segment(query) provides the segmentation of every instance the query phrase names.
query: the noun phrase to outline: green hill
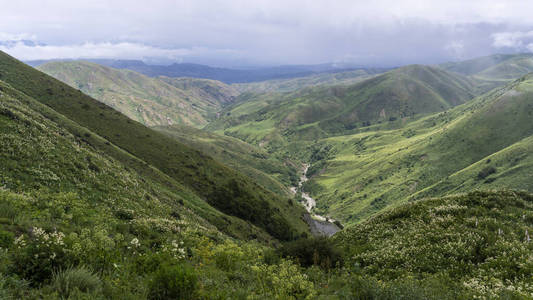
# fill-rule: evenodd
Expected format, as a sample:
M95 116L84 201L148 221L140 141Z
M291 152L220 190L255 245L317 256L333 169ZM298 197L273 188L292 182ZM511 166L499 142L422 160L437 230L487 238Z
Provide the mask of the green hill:
M266 188L279 195L292 196L288 188L290 186L296 186L298 181L297 168L288 162L283 163L262 149L243 142L237 139L186 126L174 125L172 126L164 126L154 127L154 129L175 138L179 141L212 156L214 158L252 178Z
M233 300L244 295L259 298L282 298L316 294L318 290L299 266L288 260L273 261L266 264L264 258L273 251L267 244L276 243L266 232L242 220L222 213L210 206L190 189L99 136L0 80L0 209L0 299L160 299L164 297L194 299L212 299L224 295ZM230 238L218 230L223 230L243 240L254 239L262 243L241 241ZM284 282L294 282L295 288L271 279L279 278L280 271ZM7 73L2 66L0 73L5 78ZM127 162L114 157L130 157ZM99 144L108 146L104 152Z
M70 61L68 62L55 62L47 63L37 68L42 71L123 113L132 119L149 126L161 125L184 124L199 127L206 125L208 121L216 117L216 113L224 105L232 102L239 93L229 86L218 81L203 79L179 78L173 79L165 77L152 78L133 71L115 69L88 62L78 61Z
M515 79L533 71L533 54L529 53L525 53L521 54L499 54L476 58L464 61L441 64L440 67L446 70L470 76L477 76L488 79L501 80L506 80Z
M463 290L462 295L444 294L445 289L440 290L442 298L467 299L479 298L490 299L530 299L532 291L530 274L533 270L532 258L533 243L529 242L530 233L533 228L533 198L530 194L514 192L476 192L463 195L417 201L380 214L370 220L340 233L335 236L335 241L346 249L351 264L359 267L361 273L377 277L384 281L401 280L407 278L422 278L427 282L438 282L442 285L449 283L457 284Z
M533 127L529 121L533 112L533 78L529 75L501 88L453 109L411 122L398 129L387 129L385 125L376 125L361 133L324 139L318 142L326 151L322 156L326 158L316 163L316 174L307 187L319 201L317 208L350 223L359 221L389 206L394 206L409 199L427 196L439 196L478 189L507 188L522 189L533 191L533 185L527 180L533 172L531 154Z
M93 139L90 132L88 137L73 127L70 132L84 139L97 150L110 156L143 175L151 176L151 165L166 176L190 189L208 203L223 212L246 220L263 228L275 237L281 239L290 239L307 230L306 223L297 216L301 216L303 209L290 203L287 199L276 195L261 187L247 177L228 168L202 153L178 142L174 139L148 128L141 124L131 120L113 109L50 77L22 63L3 53L0 53L0 78L11 86L51 108L82 127L108 141ZM117 151L111 145L118 147L122 151ZM159 178L160 181L165 182L165 178Z
M296 134L285 135L283 152L269 153L230 138L184 126L148 128L106 105L0 52L0 299L467 299L480 298L527 299L533 295L531 241L533 196L522 191L479 192L419 200L424 197L471 190L512 187L531 190L533 127L530 123L533 76L525 76L504 87L444 111L372 123L349 130L348 134L316 139L294 139ZM301 218L304 209L285 196L276 182L293 183L291 164L278 162L285 154L312 164L304 187L320 200L317 207L353 224L331 238L305 239L308 229ZM262 104L251 102L232 107L233 116L244 116ZM404 75L429 78L431 69L412 67ZM275 123L266 122L252 129L275 128ZM235 171L207 156L207 152L240 172ZM437 85L430 88L454 99ZM176 85L197 84L180 81Z
M305 140L309 141L334 135L348 134L375 123L387 122L445 110L469 100L473 97L471 82L464 77L426 66L414 65L397 69L353 85L345 86L321 87L308 88L291 93L273 93L251 96L225 110L221 118L208 125L207 129L230 135L254 144L269 145L276 147L284 146L284 141Z
M301 77L286 79L266 80L268 81L232 84L236 89L243 93L247 93L286 92L290 92L311 86L324 85L347 85L359 82L386 71L386 69L358 69L352 71L328 73L320 73Z

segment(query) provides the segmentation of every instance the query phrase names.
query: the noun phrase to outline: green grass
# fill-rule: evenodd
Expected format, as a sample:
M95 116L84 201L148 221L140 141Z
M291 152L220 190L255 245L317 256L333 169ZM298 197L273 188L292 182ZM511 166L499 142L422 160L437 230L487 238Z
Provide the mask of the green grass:
M153 128L172 137L183 143L210 155L218 161L224 162L228 166L241 172L252 178L269 190L279 195L284 195L288 197L292 197L289 191L288 187L297 185L298 177L298 170L287 162L281 162L262 149L243 142L241 140L227 136L220 135L191 127L175 125L173 126L155 127Z
M397 69L356 84L344 86L322 87L310 87L290 93L270 93L255 95L241 95L241 101L225 109L221 118L209 124L207 129L242 139L253 144L270 143L271 139L280 137L284 140L313 140L334 135L349 134L374 124L411 117L417 115L443 111L473 98L473 83L461 75L456 75L434 68L415 65Z
M527 180L531 173L529 150L533 128L529 121L533 108L530 103L532 91L530 77L526 77L507 86L448 111L414 120L397 129L374 128L358 134L328 138L318 141L324 145L331 145L326 160L321 163L318 173L306 186L319 201L317 208L320 212L327 213L348 223L356 223L389 206L395 206L412 198L427 196L439 196L476 189L508 188L533 190L533 186ZM496 167L496 173L483 180L478 179L477 174L486 166Z
M92 63L80 61L72 61L70 62L52 62L39 66L38 69L73 87L123 113L132 119L149 126L179 124L184 124L199 127L203 127L212 119L216 117L216 112L220 110L222 106L233 101L239 93L229 86L220 82L212 80L185 78L173 78L163 77L153 78L128 70L119 70Z
M529 53L523 53L521 54L499 54L472 59L464 61L441 64L440 67L446 70L459 73L490 82L505 81L509 81L520 77L533 71L533 56Z
M336 243L345 248L347 254L351 259L351 264L357 265L363 274L377 276L383 280L393 280L401 278L450 278L453 282L458 282L473 295L494 298L499 298L506 292L520 291L518 299L525 299L531 297L531 280L533 243L527 241L528 235L533 228L533 198L529 193L509 192L477 192L461 195L416 201L382 213L363 223L337 234L334 239Z
M148 128L141 124L131 120L115 110L52 78L4 54L0 54L0 75L2 80L75 122L79 126L86 128L96 135L106 139L108 143L90 135L85 137L73 128L72 134L77 134L98 151L103 152L143 175L151 173L151 166L166 176L186 187L212 206L223 212L252 222L277 238L284 239L293 238L308 230L306 224L299 218L293 218L304 212L300 207L290 205L287 198L280 197L263 188L245 176L230 169L202 153L178 142L174 139ZM112 145L117 146L122 151L118 151Z
M292 92L309 86L326 85L347 85L356 83L372 77L385 71L382 69L360 69L351 71L334 73L328 73L316 74L298 78L270 80L259 82L233 84L231 85L241 92L262 93L285 92Z

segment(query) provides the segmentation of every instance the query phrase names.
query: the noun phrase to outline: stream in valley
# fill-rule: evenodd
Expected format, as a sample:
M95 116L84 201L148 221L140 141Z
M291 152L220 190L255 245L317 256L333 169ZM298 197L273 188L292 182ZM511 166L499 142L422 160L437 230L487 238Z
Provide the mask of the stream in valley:
M335 220L320 215L314 214L313 210L316 206L316 200L311 197L308 193L303 191L302 187L304 182L308 181L307 172L309 170L310 164L304 164L298 187L291 187L290 189L293 194L297 194L298 191L301 191L303 203L302 204L306 209L308 213L304 216L305 220L309 225L312 234L316 236L331 236L341 230L337 225L333 223Z

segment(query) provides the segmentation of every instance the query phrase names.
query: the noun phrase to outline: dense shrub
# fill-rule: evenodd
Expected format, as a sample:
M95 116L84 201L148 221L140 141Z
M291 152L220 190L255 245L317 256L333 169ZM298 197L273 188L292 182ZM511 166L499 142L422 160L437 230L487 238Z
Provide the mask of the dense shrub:
M149 285L148 299L194 299L196 296L196 292L198 281L196 273L190 266L183 264L179 265L167 265L163 266L157 271L155 273Z
M481 180L484 179L490 175L496 173L496 169L494 167L488 166L484 168L478 173L477 178Z
M72 268L72 267L61 271L54 274L52 282L53 289L59 293L62 297L67 298L78 290L85 293L95 293L100 291L102 285L99 277L91 271L85 267L78 267Z
M14 237L13 233L7 231L1 230L0 231L0 248L8 248L13 245Z
M314 265L317 265L323 268L328 269L335 266L339 263L342 263L342 257L340 252L326 237L320 237L318 238L302 239L284 244L278 251L281 257L289 257L297 260L300 265L306 267Z
M29 237L22 235L15 240L15 251L12 252L12 260L11 271L24 279L29 280L32 285L38 285L39 283L48 282L51 278L54 271L66 267L71 261L64 250L64 235L60 232L47 233L43 229L34 227Z

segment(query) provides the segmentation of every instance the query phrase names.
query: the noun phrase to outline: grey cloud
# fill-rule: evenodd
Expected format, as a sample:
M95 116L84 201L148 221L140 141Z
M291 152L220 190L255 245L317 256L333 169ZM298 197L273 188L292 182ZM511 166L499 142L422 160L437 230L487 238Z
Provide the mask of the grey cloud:
M533 4L522 0L464 0L432 1L406 0L401 1L385 0L364 1L344 0L236 0L232 1L204 0L153 0L149 2L118 0L71 1L63 0L5 2L0 13L0 41L11 40L10 47L3 48L18 58L27 59L69 56L133 58L142 59L159 57L163 60L187 61L222 65L297 64L341 61L382 66L412 63L432 63L489 54L500 51L507 52L532 50L527 37L503 33L530 32L533 28L533 20L529 17ZM33 49L16 41L31 40L39 44Z

